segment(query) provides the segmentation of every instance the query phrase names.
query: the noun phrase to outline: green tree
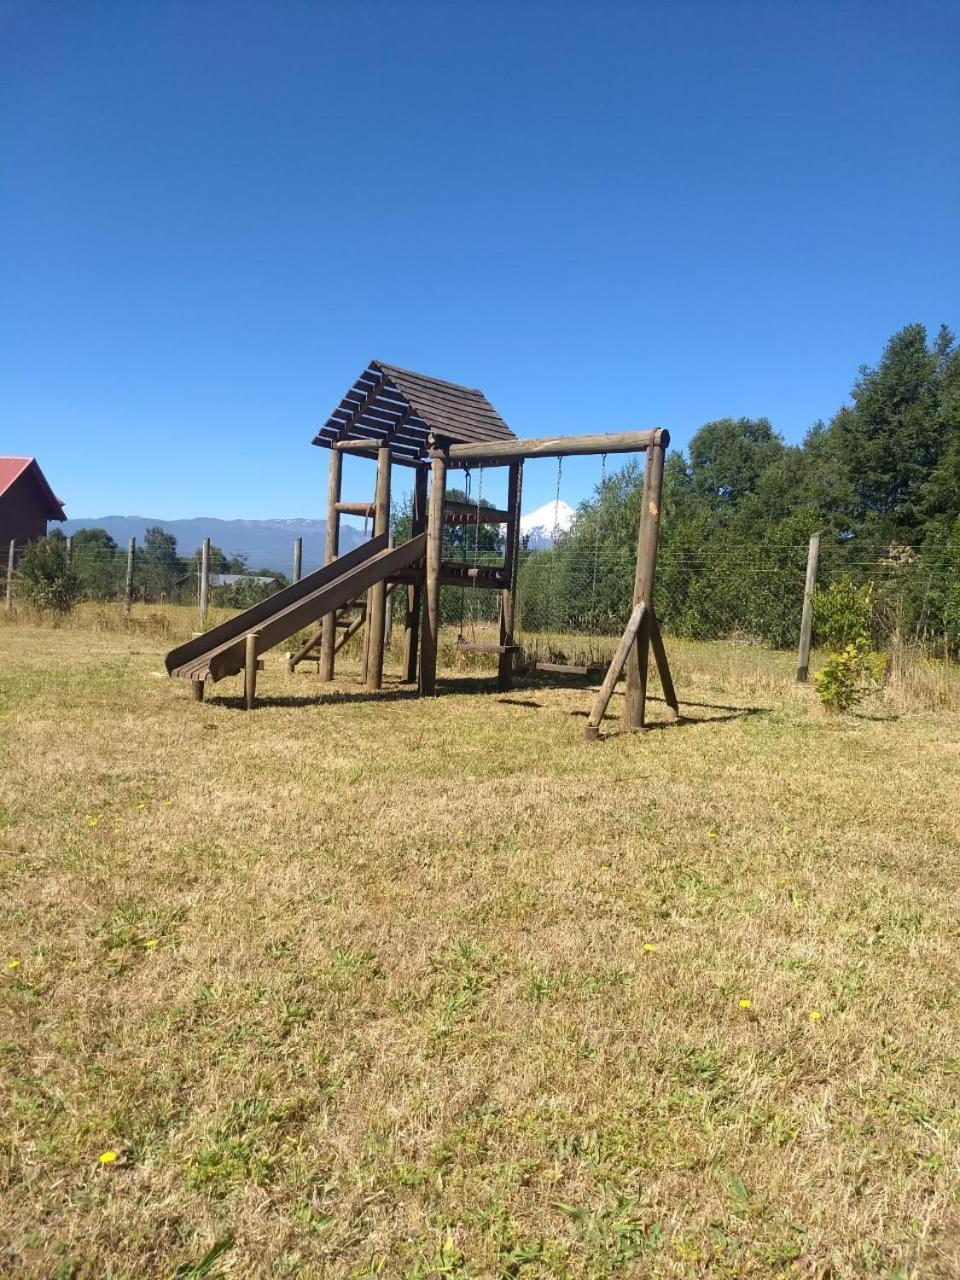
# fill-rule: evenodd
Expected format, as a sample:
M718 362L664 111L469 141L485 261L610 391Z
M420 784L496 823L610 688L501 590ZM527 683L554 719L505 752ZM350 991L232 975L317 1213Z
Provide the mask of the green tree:
M168 598L188 577L188 570L177 554L177 544L175 536L165 531L162 527L154 526L146 530L142 550L138 553L137 574L138 593L146 599L156 601Z
M72 566L78 580L82 594L89 599L107 600L117 598L123 588L125 561L111 535L104 528L92 527L78 530L73 536L73 559Z
M79 595L79 583L67 560L66 541L62 534L40 539L27 547L16 567L15 587L17 598L30 603L37 607L63 613L71 610Z

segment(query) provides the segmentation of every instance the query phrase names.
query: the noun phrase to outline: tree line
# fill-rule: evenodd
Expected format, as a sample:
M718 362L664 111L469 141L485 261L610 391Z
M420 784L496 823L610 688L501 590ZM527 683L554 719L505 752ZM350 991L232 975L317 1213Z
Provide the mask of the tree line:
M17 566L17 596L43 607L66 610L79 600L114 601L124 596L127 567L127 547L120 547L106 529L98 527L79 529L71 536L69 555L67 539L60 530L54 530L45 538L27 547ZM176 536L157 526L146 529L142 542L136 545L134 563L134 599L152 603L190 603L196 598L201 550L186 556L179 555ZM228 607L247 607L288 583L284 573L268 569L251 571L245 555L229 555L216 545L210 545L209 573L241 575L236 583L211 589L211 602ZM269 578L270 582L258 582L257 578Z
M873 627L880 632L896 630L933 643L955 658L960 650L960 355L953 334L943 326L931 342L923 325L913 323L890 338L876 367L861 366L847 404L828 422L816 422L799 445L788 445L767 419L724 418L701 426L685 450L671 452L666 460L656 605L664 625L675 633L700 639L741 635L779 647L795 644L802 599L807 543L812 531L822 532L819 582L873 583ZM605 480L590 499L581 503L572 529L551 549L526 555L521 574L521 608L524 628L619 631L632 588L642 487L642 463L630 462Z

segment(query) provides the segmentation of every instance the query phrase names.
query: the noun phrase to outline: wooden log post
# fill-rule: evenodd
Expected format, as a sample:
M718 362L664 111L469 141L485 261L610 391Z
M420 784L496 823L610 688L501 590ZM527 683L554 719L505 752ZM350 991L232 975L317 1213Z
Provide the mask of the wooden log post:
M645 708L656 563L658 547L665 447L662 438L658 433L647 449L632 608L643 602L647 607L642 617L635 642L628 655L626 663L627 678L623 723L625 729L638 730L645 727Z
M421 620L423 585L422 574L417 581L407 586L404 642L403 677L405 683L416 683L417 678L419 635ZM411 535L415 536L423 531L426 525L427 507L427 486L428 476L425 468L419 468L416 474L414 486Z
M804 683L808 680L812 634L813 612L813 601L816 585L821 534L817 531L809 539L808 553L798 652L797 682Z
M372 691L379 690L382 684L385 644L386 596L386 582L382 580L375 583L370 589L368 600L369 637L366 687ZM378 451L374 527L374 536L387 533L389 528L390 505L391 451L390 446L382 446Z
M131 617L133 594L134 568L136 537L130 537L128 546L124 600L124 613L127 618Z
M634 608L603 681L587 721L584 732L587 741L595 739L599 736L599 727L622 671L632 652L635 652L638 634L642 628L647 612L646 602L641 601Z
M244 702L246 711L252 710L255 704L258 666L257 652L258 632L252 631L245 636L244 692Z
M73 558L73 538L72 535L66 537L65 544L65 556L67 569L70 570L72 566Z
M301 580L302 572L302 553L303 541L301 536L294 539L293 558L292 582L296 583Z
M204 698L205 686L205 681L202 679L194 679L191 681L192 689L192 696L195 701L202 702Z
M500 604L499 643L504 649L499 655L497 688L501 692L509 690L513 687L515 607L520 545L520 512L522 497L522 459L509 463L507 509L509 516L506 526L504 561L504 573L508 583L501 592Z
M447 470L447 460L442 456L433 458L428 512L425 581L425 604L421 644L420 681L419 689L421 696L434 696L436 692L436 676L440 622L440 580L444 523L443 515Z
M15 540L11 540L9 544L7 564L7 570L5 592L5 604L7 611L12 610L12 593L14 570L16 554L16 545Z
M343 455L338 451L330 449L329 456L327 513L325 535L325 565L332 563L338 557L339 545L339 525L340 515L337 509L341 493ZM319 680L327 682L333 679L336 638L336 617L334 613L324 616L319 669Z
M210 562L210 540L208 536L202 539L201 548L199 590L199 630L203 632L206 628L209 594Z
M651 646L654 655L667 709L670 720L677 720L680 716L679 704L658 620L654 611L651 618L650 635Z

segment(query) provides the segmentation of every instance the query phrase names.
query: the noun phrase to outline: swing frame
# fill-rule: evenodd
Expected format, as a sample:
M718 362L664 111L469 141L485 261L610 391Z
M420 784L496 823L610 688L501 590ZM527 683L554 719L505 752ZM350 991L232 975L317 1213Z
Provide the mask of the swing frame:
M588 717L584 735L589 741L599 736L600 725L621 675L627 671L623 724L628 731L645 729L650 652L652 648L669 717L679 719L679 705L653 600L661 511L664 461L670 434L664 428L648 431L504 441L487 444L448 444L431 437L431 493L427 523L427 550L420 683L420 694L435 694L442 558L443 500L448 469L506 465L509 469L508 518L500 612L500 645L483 647L499 654L498 689L512 688L516 589L523 462L529 459L634 452L644 452L646 456L634 584L630 617ZM556 670L565 664L537 664L541 670ZM474 576L475 586L491 585ZM476 519L480 523L479 501Z
M403 682L416 683L421 696L435 695L440 623L440 592L444 585L499 591L499 643L481 648L498 655L497 688L511 690L514 680L516 607L523 463L527 460L596 454L647 453L631 614L588 719L586 734L595 737L619 677L627 671L623 727L640 730L645 724L649 654L652 647L669 712L676 718L679 709L653 602L664 458L670 435L664 429L518 439L478 388L469 388L372 359L316 434L312 443L329 450L325 566L338 559L341 515L372 515L374 537L389 538L391 480L394 463L415 470L411 538L422 539L422 556L376 580L366 591L366 601L356 600L347 608L361 612L364 635L364 682L371 691L382 687L389 593L405 588ZM504 562L498 566L463 563L443 560L443 526L471 523L505 526ZM497 511L477 503L446 501L446 482L449 469L507 467L508 498L505 510ZM333 680L339 628L353 635L357 629L342 610L325 616L321 626L290 660L291 667L319 651L319 679ZM367 503L342 502L343 455L376 459L376 495ZM545 671L568 664L540 664Z

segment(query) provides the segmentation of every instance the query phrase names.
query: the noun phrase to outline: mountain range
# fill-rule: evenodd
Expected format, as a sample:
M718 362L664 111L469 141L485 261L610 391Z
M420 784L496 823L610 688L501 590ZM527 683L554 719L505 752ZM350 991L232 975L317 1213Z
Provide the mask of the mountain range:
M289 574L292 567L294 538L303 538L303 573L309 572L323 565L326 521L313 519L225 520L208 517L170 520L158 517L108 515L103 517L71 519L58 526L68 536L81 528L102 527L121 546L125 546L131 537L136 537L138 545L142 545L146 529L157 526L176 537L179 555L192 556L206 536L229 556L243 554L250 569L273 569ZM362 530L341 521L340 551L349 550L363 541Z
M303 573L323 565L326 522L320 519L226 520L209 517L170 520L160 517L108 515L99 517L70 519L57 526L68 536L82 528L101 527L122 547L134 536L140 546L149 527L159 527L176 538L178 553L183 556L193 555L205 536L229 556L243 554L250 569L275 569L288 574L292 566L294 538L303 538ZM521 518L521 531L531 549L543 549L552 545L555 527L567 532L575 517L575 510L562 500L557 504L550 502ZM349 550L364 541L362 529L341 521L340 551Z

